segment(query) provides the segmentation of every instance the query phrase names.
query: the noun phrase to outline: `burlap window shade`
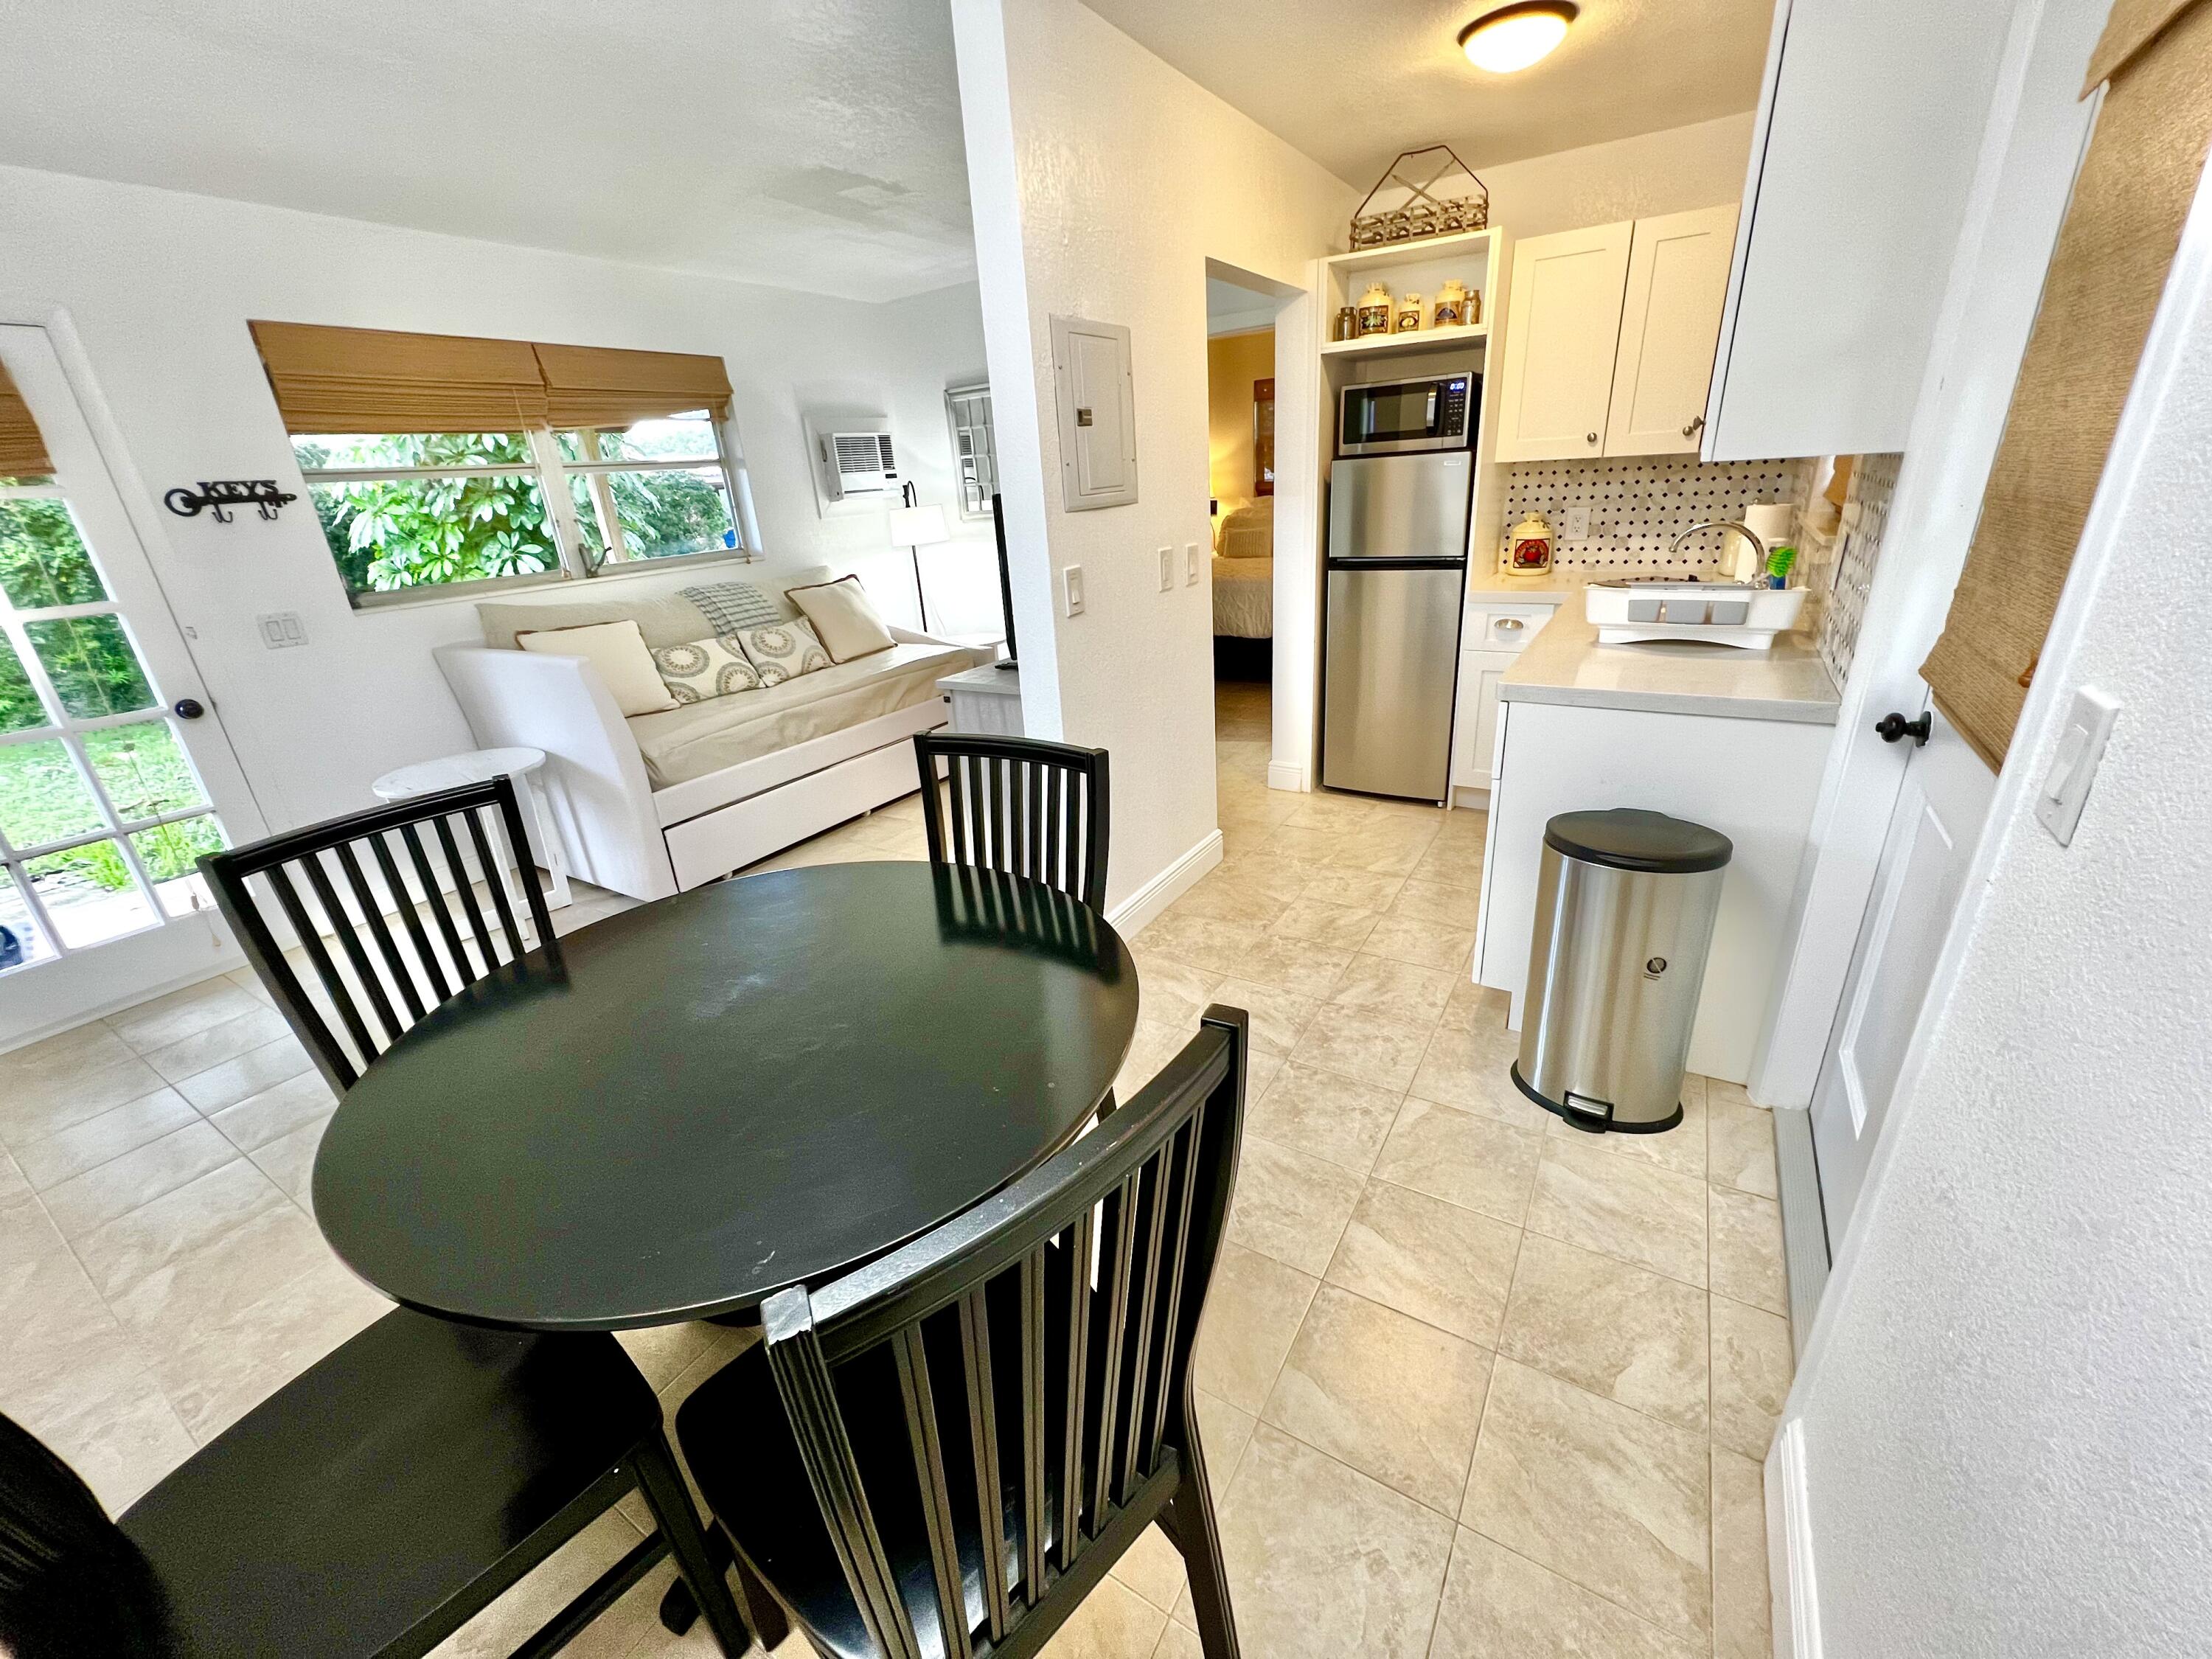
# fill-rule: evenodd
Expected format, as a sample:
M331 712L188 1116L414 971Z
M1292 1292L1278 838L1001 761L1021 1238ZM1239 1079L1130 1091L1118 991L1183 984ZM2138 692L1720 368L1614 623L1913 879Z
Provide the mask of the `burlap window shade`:
M2086 96L2105 83L2106 94L2055 249L1970 552L1940 639L1921 672L1947 716L1992 769L2002 766L2079 539L2212 141L2212 8L2194 0L2117 0L2093 60Z
M0 477L51 475L54 470L35 422L4 367L0 365Z
M288 431L307 434L515 431L529 428L613 427L704 407L726 418L732 389L720 357L257 321L250 325Z

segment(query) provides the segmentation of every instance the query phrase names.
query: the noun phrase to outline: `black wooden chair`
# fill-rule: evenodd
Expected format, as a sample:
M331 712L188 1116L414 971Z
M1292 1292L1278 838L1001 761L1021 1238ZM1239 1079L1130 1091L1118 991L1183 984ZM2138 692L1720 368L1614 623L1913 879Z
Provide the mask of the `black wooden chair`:
M573 1638L672 1550L726 1654L744 1653L750 1638L725 1580L708 1564L707 1541L665 1437L657 1397L610 1335L526 1335L476 1329L404 1310L389 1314L252 1410L113 1521L69 1468L20 1426L0 1416L0 1649L21 1659L252 1659L418 1656L428 1652L632 1489L641 1492L659 1525L516 1652L541 1659Z
M678 1412L678 1437L718 1522L822 1654L845 1659L1019 1659L1036 1653L1145 1528L1158 1519L1183 1554L1206 1659L1237 1659L1238 1650L1191 1387L1192 1351L1230 1206L1241 1132L1249 1036L1243 1012L1214 1006L1194 1040L1115 1117L1028 1176L908 1245L830 1285L781 1291L764 1307L766 1340L702 1386Z
M258 975L331 1087L343 1095L369 1062L439 1004L537 946L558 953L512 780L501 776L343 817L199 860L199 867ZM283 946L288 935L312 967L320 1000L302 984ZM529 926L526 933L507 890L502 851L510 851ZM492 917L476 892L478 879L488 890Z
M1031 739L932 731L915 736L919 775L926 786L945 768L945 788L923 787L924 820L930 860L934 865L969 864L1036 880L1077 896L1097 910L1104 908L1110 820L1108 751Z

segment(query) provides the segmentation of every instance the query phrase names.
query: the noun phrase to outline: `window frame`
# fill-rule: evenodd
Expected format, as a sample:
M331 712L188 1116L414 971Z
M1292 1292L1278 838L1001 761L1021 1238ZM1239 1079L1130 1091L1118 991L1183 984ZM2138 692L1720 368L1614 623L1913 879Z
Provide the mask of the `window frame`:
M301 476L311 492L318 483L413 482L445 478L526 477L534 479L544 501L557 565L550 570L354 592L332 557L332 568L354 609L367 610L643 572L697 562L729 561L750 563L761 556L750 535L750 501L744 493L745 470L722 421L708 410L705 425L714 441L714 457L571 461L562 455L556 430L538 426L521 428L530 460L420 467L300 467ZM595 558L589 551L570 487L572 477L653 471L698 471L711 465L720 471L736 544L658 558L635 558L606 552ZM612 547L621 544L618 522L601 533ZM627 428L563 428L582 434ZM300 438L321 434L288 434L295 446Z
M988 520L992 517L991 499L999 484L999 454L995 430L995 410L988 380L951 385L945 391L945 403L952 449L957 515L964 521ZM971 507L969 501L969 471L964 463L975 457L972 435L980 432L987 435L988 480L976 479L977 505ZM980 402L983 419L980 424L964 412L962 405L972 406ZM963 436L969 438L970 447L963 453Z

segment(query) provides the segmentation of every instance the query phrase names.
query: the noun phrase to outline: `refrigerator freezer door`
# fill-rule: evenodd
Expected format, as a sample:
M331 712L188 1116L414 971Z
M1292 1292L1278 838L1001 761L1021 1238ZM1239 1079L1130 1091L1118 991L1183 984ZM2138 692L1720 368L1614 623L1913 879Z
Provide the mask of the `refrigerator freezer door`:
M1471 494L1472 455L1463 450L1425 454L1337 459L1330 468L1330 517L1328 556L1332 560L1382 559L1466 559Z
M1326 787L1433 801L1446 798L1464 568L1458 566L1407 568L1347 569L1333 567L1328 570L1322 781Z

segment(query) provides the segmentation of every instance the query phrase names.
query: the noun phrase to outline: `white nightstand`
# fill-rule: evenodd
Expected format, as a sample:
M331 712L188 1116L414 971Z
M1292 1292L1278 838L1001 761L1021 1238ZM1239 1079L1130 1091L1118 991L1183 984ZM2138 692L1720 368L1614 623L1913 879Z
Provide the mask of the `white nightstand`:
M939 679L937 688L950 703L949 727L955 732L1014 736L1024 735L1018 669L987 665Z

